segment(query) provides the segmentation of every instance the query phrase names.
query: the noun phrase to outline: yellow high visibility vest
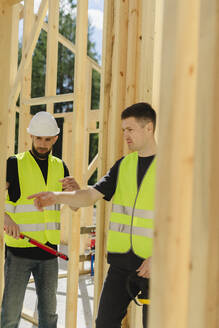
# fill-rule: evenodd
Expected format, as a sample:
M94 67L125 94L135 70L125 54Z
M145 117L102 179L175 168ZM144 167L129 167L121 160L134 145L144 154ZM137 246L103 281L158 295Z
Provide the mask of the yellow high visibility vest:
M137 184L138 154L139 153L135 152L128 155L121 161L119 169L116 190L114 194L108 235L107 250L112 253L126 253L132 249L135 254L140 257L146 259L152 255L154 219L154 207L155 185L156 161L154 158L142 181L139 190Z
M18 172L21 196L15 203L10 201L8 197L6 201L6 212L19 226L21 232L43 243L49 242L53 244L59 244L60 240L60 205L54 205L46 207L43 212L38 211L34 205L33 200L26 199L29 195L43 191L62 191L62 184L58 181L64 177L64 168L61 160L49 154L48 163L47 185L46 184L42 173L38 165L32 156L29 151L23 153L17 154ZM12 247L36 247L30 243L27 240L23 239L18 240L5 234L5 244Z

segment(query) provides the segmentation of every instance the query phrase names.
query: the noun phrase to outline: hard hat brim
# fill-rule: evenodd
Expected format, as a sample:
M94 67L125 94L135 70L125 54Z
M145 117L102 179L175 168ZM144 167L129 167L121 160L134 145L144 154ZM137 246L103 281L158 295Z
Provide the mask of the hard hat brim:
M28 129L27 127L27 131L30 135L44 137L51 137L56 136L60 133L60 129L58 128L55 134L51 134L50 132L50 134L46 134L45 132L42 134L36 131L30 131L29 127Z

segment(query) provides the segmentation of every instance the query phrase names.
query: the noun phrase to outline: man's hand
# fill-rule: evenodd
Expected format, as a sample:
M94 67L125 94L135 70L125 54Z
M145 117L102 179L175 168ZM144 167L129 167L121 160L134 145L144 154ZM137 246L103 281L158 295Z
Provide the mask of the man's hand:
M62 187L63 191L70 191L79 190L80 188L80 187L76 180L71 176L68 176L58 181L62 183Z
M145 278L150 278L151 272L151 267L152 257L148 257L150 258L145 259L142 263L140 267L136 270L138 272L138 276Z
M56 192L41 192L39 193L33 194L27 197L27 199L33 199L34 197L34 204L39 211L43 211L43 209L44 207L52 205L57 203L57 199Z
M19 239L20 237L20 230L18 225L11 219L9 215L5 213L4 218L4 229L6 233L7 234L11 236L16 239Z
M79 190L80 188L80 187L76 180L71 176L68 176L58 181L62 183L63 192L64 191L70 191ZM76 211L79 209L76 207L69 206L72 210Z

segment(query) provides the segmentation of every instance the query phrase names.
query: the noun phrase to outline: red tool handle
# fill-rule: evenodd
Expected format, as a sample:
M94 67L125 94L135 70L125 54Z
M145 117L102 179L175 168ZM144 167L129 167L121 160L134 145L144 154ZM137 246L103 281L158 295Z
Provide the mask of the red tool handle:
M59 252L52 248L39 242L36 240L24 234L20 233L20 238L25 239L25 238L29 240L27 241L34 245L50 253L67 261L69 260L68 256L60 252Z

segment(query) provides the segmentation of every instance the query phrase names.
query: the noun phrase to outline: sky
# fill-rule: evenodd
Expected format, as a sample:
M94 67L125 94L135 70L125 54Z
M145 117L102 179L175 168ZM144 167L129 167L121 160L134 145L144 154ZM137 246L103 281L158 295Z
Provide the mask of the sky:
M104 0L88 0L88 14L89 20L93 28L93 33L91 41L96 43L96 50L98 54L98 57L101 57L102 47L102 36L103 18L103 14ZM41 2L41 0L34 0L34 6L35 14L38 10L39 6ZM19 34L21 38L22 34L23 22L22 21L19 27ZM67 7L66 5L66 9L67 11ZM77 12L73 13L76 14L76 13Z
M96 44L96 49L99 56L101 56L102 48L102 36L103 18L103 14L104 0L89 0L88 5L88 15L91 23L94 28L94 33L92 41L94 41Z

